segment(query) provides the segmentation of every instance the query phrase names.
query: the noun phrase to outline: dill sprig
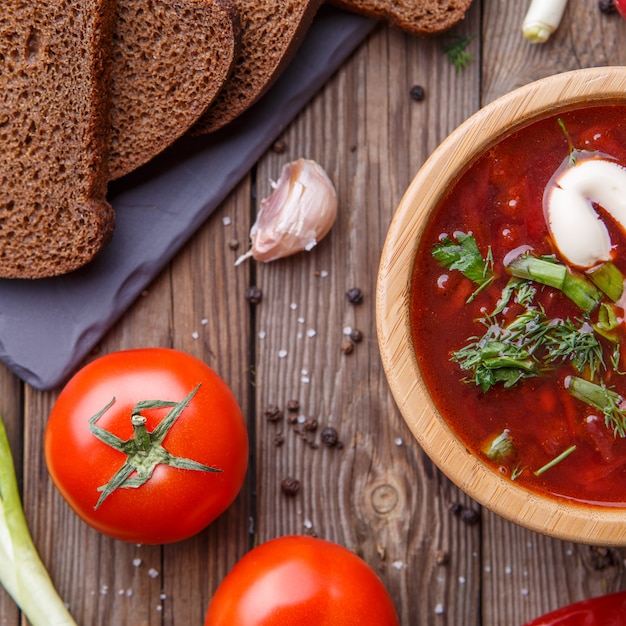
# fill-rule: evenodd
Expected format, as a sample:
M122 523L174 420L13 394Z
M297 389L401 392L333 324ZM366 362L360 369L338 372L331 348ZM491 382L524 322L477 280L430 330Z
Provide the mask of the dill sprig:
M462 370L471 372L469 379L485 392L498 383L502 383L505 388L511 387L523 379L535 377L559 364L570 363L578 373L586 372L592 379L605 367L602 346L592 327L582 319L577 324L569 320L552 320L539 308L527 308L505 326L499 324L496 317L486 316L477 320L487 328L483 335L470 337L467 344L452 355L452 360L460 365Z
M474 56L465 49L476 36L476 34L471 34L466 36L460 36L450 43L442 47L443 52L454 66L456 70L457 74L459 74L474 60Z

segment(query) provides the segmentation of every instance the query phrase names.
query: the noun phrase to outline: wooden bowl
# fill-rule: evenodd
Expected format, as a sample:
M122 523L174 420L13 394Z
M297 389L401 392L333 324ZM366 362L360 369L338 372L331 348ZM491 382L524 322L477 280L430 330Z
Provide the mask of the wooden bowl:
M391 391L403 417L417 441L432 460L458 487L481 504L505 518L532 530L565 540L598 545L626 545L626 509L594 507L554 500L529 491L497 473L469 452L448 426L436 407L422 379L413 347L409 314L411 275L422 232L431 214L447 190L476 158L505 135L537 119L589 103L602 104L626 104L626 67L599 67L558 74L524 86L485 106L455 130L433 153L410 184L392 220L382 254L377 283L376 303L377 331L382 361Z

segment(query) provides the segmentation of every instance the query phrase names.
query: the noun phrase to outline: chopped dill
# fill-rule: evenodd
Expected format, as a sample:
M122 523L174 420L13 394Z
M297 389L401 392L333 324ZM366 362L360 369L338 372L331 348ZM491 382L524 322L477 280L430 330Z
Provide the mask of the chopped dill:
M466 36L460 36L450 43L441 47L444 53L450 62L455 67L457 74L459 74L474 60L474 56L466 50L471 41L476 38L476 34L471 34Z

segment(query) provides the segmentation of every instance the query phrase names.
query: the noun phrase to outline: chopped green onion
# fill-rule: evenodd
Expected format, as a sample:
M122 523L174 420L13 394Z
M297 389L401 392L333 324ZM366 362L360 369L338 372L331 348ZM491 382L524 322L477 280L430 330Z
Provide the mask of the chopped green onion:
M47 571L38 554L30 534L21 504L12 456L4 424L0 417L0 582L25 614L32 626L77 626L63 602L59 596Z
M485 450L486 457L492 460L500 460L508 456L516 450L509 430L506 429L493 439L488 445Z
M620 325L620 321L615 311L614 306L607 303L601 303L596 324L593 325L594 330L603 337L614 344L618 344L620 340L618 329Z
M513 260L507 267L508 271L515 277L534 281L547 286L553 287L561 291L586 313L590 313L598 305L602 298L601 292L589 281L582 276L571 272L563 265L551 259L537 258L527 254L523 254Z
M586 272L589 278L594 284L599 289L610 299L615 303L622 297L624 288L624 277L620 270L611 262L606 262Z
M607 388L604 384L596 384L580 377L571 376L566 379L566 388L572 396L586 403L602 412L605 418L605 423L607 427L613 430L615 436L626 437L626 409L621 407L623 399L621 395Z
M534 472L535 476L539 476L559 463L576 450L576 445L572 445L559 455L543 466Z

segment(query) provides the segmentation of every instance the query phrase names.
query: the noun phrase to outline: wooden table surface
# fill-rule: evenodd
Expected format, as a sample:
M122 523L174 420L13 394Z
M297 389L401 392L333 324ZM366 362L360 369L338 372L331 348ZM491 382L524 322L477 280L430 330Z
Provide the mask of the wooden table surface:
M455 488L414 443L390 395L381 366L375 333L375 280L386 231L401 196L422 163L445 136L481 106L516 87L560 71L599 65L626 65L626 21L599 12L597 0L571 0L558 32L544 45L532 46L521 37L521 24L528 1L476 0L464 21L444 36L420 40L382 26L376 29L279 138L286 151L270 150L102 341L93 355L140 346L171 346L197 355L221 373L234 391L248 419L252 447L248 478L235 504L208 529L190 540L167 546L139 546L111 540L88 528L71 512L49 480L41 449L46 418L59 390L42 393L26 386L6 369L0 367L0 412L6 420L22 484L25 510L36 543L58 589L80 625L201 625L212 593L228 570L253 544L290 533L313 534L347 546L371 564L392 594L403 625L514 626L568 602L626 588L626 551L561 542L517 527L472 502ZM322 164L338 187L339 218L328 237L311 252L268 264L232 264L245 247L259 198L266 197L284 162L308 157ZM301 414L337 429L343 448L311 447L287 422L269 423L263 413L268 404L285 409L290 399L299 401ZM441 50L454 36L477 35L468 48L476 60L458 74ZM21 616L4 591L0 596L0 624L18 624ZM347 355L341 348L346 327L361 330L364 339ZM476 524L465 523L450 509L457 502L480 513ZM295 497L284 496L279 485L284 477L298 478L302 487ZM252 306L245 297L250 285L262 289L262 302ZM362 304L349 303L345 293L355 287L364 293ZM423 102L410 97L415 84L424 88ZM275 434L283 432L284 445L275 446Z

